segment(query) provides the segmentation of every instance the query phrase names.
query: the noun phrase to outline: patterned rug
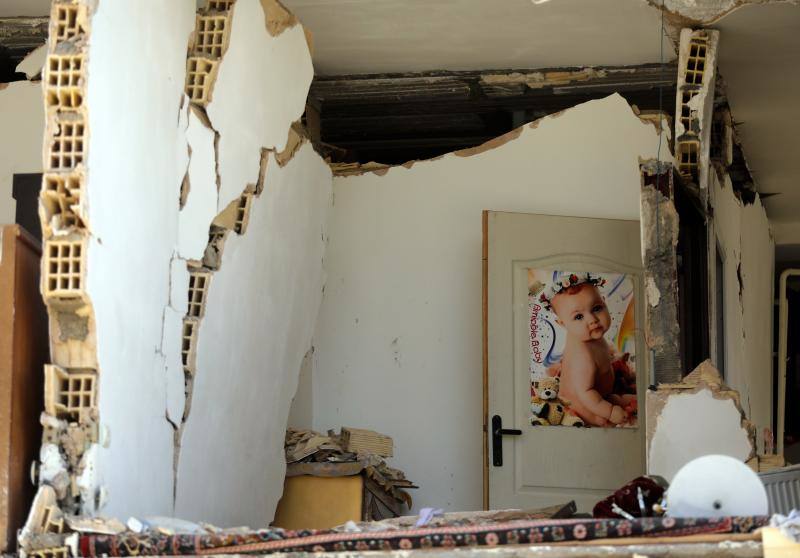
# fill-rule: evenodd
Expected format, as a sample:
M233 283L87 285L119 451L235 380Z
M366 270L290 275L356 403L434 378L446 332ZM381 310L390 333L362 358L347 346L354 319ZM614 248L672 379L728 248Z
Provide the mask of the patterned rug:
M706 519L677 519L668 518L643 518L632 520L610 519L578 519L515 521L484 525L431 527L372 532L346 533L330 531L267 529L248 533L189 535L125 534L113 536L105 535L87 535L80 538L81 555L90 558L104 556L236 554L248 553L263 554L278 552L321 552L419 549L488 546L586 541L596 539L636 537L670 537L717 533L748 533L768 523L768 517L749 517Z

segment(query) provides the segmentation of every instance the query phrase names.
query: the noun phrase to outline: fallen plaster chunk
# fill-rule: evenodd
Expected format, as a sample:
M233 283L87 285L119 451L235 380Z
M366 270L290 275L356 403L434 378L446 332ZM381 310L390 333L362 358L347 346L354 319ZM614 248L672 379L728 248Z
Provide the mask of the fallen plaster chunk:
M41 75L47 55L48 44L43 44L27 55L16 67L16 72L24 73L29 81Z
M184 207L180 210L178 228L178 251L182 258L193 260L202 260L208 240L209 227L218 211L215 140L215 133L199 110L192 106L188 119L187 139L191 152L188 168L189 191Z
M710 454L728 455L746 462L755 454L755 436L739 404L739 393L726 387L719 374L709 361L705 361L680 383L659 385L657 389L648 391L646 397L647 435L647 462L648 474L659 475L670 481L681 467L695 458Z
M238 0L233 11L230 44L220 64L213 97L207 108L209 119L220 136L218 150L219 173L221 181L217 212L224 210L232 201L240 196L246 185L257 184L262 147L280 152L285 149L290 125L300 118L304 111L308 92L313 76L312 62L303 27L298 24L286 29L277 36L272 36L265 25L266 8L274 2L265 0L264 5L258 0ZM253 52L258 52L260 56L253 58Z
M126 526L119 520L115 518L85 517L70 517L66 518L67 524L72 531L83 533L114 535L121 534L126 530Z
M63 499L68 495L68 491L70 487L70 477L67 468L67 464L60 452L58 445L51 443L43 443L40 449L40 461L38 479L40 483L46 484L52 486L58 499Z

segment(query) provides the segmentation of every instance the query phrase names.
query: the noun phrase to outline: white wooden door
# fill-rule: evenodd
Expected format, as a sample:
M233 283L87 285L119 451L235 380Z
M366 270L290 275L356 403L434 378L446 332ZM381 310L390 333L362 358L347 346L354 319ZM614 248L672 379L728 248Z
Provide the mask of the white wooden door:
M485 246L487 261L485 270L487 375L488 492L490 509L537 508L575 500L579 510L589 512L596 502L645 471L644 440L644 396L649 358L643 343L643 318L641 310L644 304L639 222L496 212L486 212L485 217ZM613 277L627 277L628 293L635 301L626 312L629 334L625 347L634 355L636 377L627 387L634 385L639 409L637 427L605 427L531 426L531 370L536 366L531 359L540 357L532 351L531 312L534 307L532 294L540 283L530 284L531 271L540 269L586 272ZM492 426L494 416L500 417L503 429L520 430L522 434L502 436L502 465L496 465ZM575 366L569 366L568 373L575 374Z

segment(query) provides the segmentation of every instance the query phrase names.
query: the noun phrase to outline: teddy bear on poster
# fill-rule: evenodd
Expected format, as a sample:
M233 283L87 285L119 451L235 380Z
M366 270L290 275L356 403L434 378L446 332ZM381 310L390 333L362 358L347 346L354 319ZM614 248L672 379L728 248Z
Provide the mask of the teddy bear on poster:
M552 425L557 425L581 427L585 425L582 419L576 415L568 412L570 402L562 399L558 395L561 380L557 377L547 377L531 382L534 394L531 398L531 410L532 414L531 421L531 426Z

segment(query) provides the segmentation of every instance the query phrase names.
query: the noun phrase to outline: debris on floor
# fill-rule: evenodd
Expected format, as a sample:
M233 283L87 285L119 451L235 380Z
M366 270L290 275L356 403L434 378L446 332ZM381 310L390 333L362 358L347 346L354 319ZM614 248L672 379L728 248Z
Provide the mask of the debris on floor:
M330 430L326 436L311 430L289 428L286 435L285 446L287 464L286 479L305 475L319 477L348 477L358 475L363 476L363 497L361 515L360 520L379 520L402 515L405 509L411 509L412 499L407 490L419 488L407 479L402 471L389 466L383 458L393 456L393 442L390 437L373 431L342 427L339 435Z
M760 541L760 533L755 530L769 523L767 517L701 519L657 518L617 519L584 519L520 520L459 526L398 528L382 531L333 531L267 529L245 533L224 531L199 535L166 535L150 532L142 534L128 533L114 536L100 535L86 535L79 538L79 555L89 558L104 556L263 554L278 552L348 552L404 550L465 547L496 547L502 545L533 544L584 544L601 539L610 544L638 544L649 541L653 543L678 543L690 535L693 542Z

